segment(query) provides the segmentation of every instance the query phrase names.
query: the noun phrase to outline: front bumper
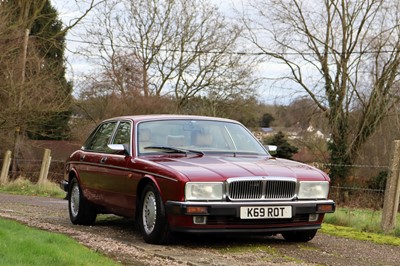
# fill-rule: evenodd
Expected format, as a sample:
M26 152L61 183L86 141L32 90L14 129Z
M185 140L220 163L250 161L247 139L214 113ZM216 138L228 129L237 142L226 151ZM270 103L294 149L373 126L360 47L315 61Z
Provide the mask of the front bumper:
M196 233L199 232L205 233L206 232L252 232L279 233L285 231L319 229L325 213L331 213L335 211L335 203L331 200L309 200L305 201L290 201L268 202L188 202L166 201L166 212L168 216L171 230L175 231ZM254 207L291 206L292 214L292 218L240 219L240 207ZM205 223L197 224L194 221L196 217L202 217Z

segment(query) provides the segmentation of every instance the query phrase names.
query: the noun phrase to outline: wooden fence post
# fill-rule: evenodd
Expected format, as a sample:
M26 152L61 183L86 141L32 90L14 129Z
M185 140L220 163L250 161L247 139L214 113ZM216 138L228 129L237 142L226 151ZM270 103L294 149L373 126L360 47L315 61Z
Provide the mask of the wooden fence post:
M47 180L47 178L51 161L51 155L50 157L51 151L50 149L45 149L42 162L38 183L40 185L44 184Z
M5 155L1 172L0 177L0 184L6 184L8 181L8 177L11 160L11 151L7 150L5 154Z
M396 217L398 210L400 194L400 140L395 140L393 147L392 156L390 159L390 167L387 180L384 199L384 204L382 214L381 227L384 232L387 233L395 229L396 223Z

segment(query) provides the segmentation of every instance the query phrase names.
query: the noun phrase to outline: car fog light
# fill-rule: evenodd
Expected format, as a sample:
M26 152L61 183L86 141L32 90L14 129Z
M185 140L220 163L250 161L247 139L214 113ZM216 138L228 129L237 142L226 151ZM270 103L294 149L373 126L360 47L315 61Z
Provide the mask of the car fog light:
M206 224L207 222L207 217L205 216L193 216L193 223L196 224Z
M314 222L318 220L319 216L319 214L310 214L309 217L309 222Z

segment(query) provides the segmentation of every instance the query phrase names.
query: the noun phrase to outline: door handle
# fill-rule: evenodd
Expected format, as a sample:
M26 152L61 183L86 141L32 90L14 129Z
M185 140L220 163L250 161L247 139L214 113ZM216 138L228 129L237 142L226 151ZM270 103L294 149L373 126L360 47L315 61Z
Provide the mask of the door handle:
M83 155L80 157L80 161L84 161L85 157L85 155Z
M100 163L104 164L106 162L107 158L108 157L102 157L100 161Z

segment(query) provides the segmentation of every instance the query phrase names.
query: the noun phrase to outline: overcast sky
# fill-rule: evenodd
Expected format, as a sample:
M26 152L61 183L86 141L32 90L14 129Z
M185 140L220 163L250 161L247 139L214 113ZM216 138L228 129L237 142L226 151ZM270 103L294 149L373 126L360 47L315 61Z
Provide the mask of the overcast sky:
M93 69L93 65L91 66L87 59L80 56L75 53L82 44L74 41L80 41L83 34L82 27L78 26L68 33L67 38L67 49L66 53L67 61L67 79L72 81L76 84L83 73L87 72ZM51 0L51 2L57 10L59 14L59 17L63 22L66 25L70 24L72 20L82 15L85 10L85 5L81 5L86 1L81 0L77 1L73 0L69 1L61 0ZM261 101L270 104L278 103L279 104L286 104L291 100L286 96L289 94L281 89L278 90L274 89L267 81L260 89L260 93L262 97ZM239 8L243 7L242 0L208 0L219 7L220 11L224 13L227 18L234 18L234 12L232 12L232 7ZM278 65L264 64L259 66L259 75L263 75L266 73L272 75L280 73L282 67ZM90 17L85 19L90 21Z

